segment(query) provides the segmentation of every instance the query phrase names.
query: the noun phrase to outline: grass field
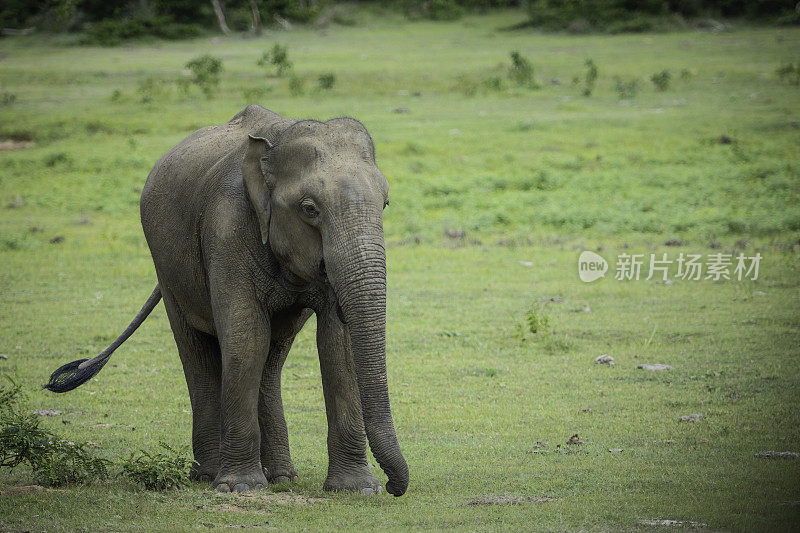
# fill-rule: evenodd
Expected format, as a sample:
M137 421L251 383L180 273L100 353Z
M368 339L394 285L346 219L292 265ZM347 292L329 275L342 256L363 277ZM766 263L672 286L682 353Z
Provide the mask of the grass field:
M324 119L349 114L362 120L375 138L379 165L390 182L391 205L385 214L389 279L387 349L391 396L398 435L411 470L411 486L403 498L324 494L326 421L312 323L301 333L284 370L284 403L299 482L291 491L223 496L200 484L181 491L146 492L121 479L48 491L17 488L34 483L26 470L0 471L0 530L176 530L246 525L287 530L412 529L523 530L648 530L698 527L716 530L790 530L800 528L800 459L756 458L766 450L800 452L800 264L800 88L778 78L775 69L798 60L800 29L735 28L731 31L607 36L575 36L499 30L522 20L522 13L510 12L447 23L409 22L390 13L361 15L356 26L274 32L260 39L208 38L182 42L145 42L109 49L75 46L70 37L17 37L0 40L0 317L0 370L28 388L30 408L63 411L41 422L73 441L92 441L101 455L119 459L141 449L155 450L159 440L180 448L190 441L189 398L164 310L161 305L97 378L71 393L56 395L37 389L59 364L99 352L122 330L154 287L155 275L138 220L138 195L154 160L195 128L226 121L248 103L258 103L284 115ZM762 254L756 281L615 281L614 260L621 254ZM185 62L205 52L223 58L223 79L213 99L178 89ZM287 46L304 94L255 62L277 41ZM580 251L596 250L611 263L606 279L582 284L577 274ZM511 50L530 59L538 87L518 86L507 77ZM591 97L583 96L586 58L598 65L599 77ZM668 90L658 92L649 77L666 69L672 74ZM331 71L337 78L332 90L316 89L318 76ZM654 372L635 368L642 363L669 363L673 370ZM615 366L592 364L600 353L615 357ZM532 333L528 319L548 322L543 332ZM704 416L697 422L678 421L690 413ZM576 433L584 444L565 444Z

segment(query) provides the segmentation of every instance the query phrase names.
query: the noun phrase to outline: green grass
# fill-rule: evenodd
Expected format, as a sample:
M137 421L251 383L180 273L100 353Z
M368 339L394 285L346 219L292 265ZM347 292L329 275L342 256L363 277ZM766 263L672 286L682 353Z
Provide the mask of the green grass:
M292 451L301 478L290 494L217 495L201 485L167 493L142 492L123 479L51 492L15 493L8 488L32 483L27 471L0 472L0 529L56 530L149 528L167 530L246 525L302 529L651 530L642 520L667 519L705 523L711 529L786 530L798 527L799 460L756 459L755 452L800 449L799 374L800 338L800 211L798 87L779 81L776 69L797 59L800 30L747 28L719 34L694 32L582 37L496 30L524 19L523 13L508 12L445 24L365 16L360 26L319 31L301 28L255 40L236 37L138 44L110 49L71 46L69 39L23 37L0 40L0 87L16 99L0 109L0 139L32 140L36 146L0 153L0 354L0 369L30 389L30 408L64 411L42 422L72 440L91 440L104 457L123 459L139 449L157 451L160 440L179 450L190 441L189 401L166 316L161 305L92 382L63 396L36 389L61 363L96 354L126 326L156 281L138 219L138 194L156 158L195 128L227 120L248 103L259 103L284 115L321 119L347 114L364 121L376 141L379 165L392 185L385 217L389 278L387 355L395 420L413 480L403 498L324 494L326 425L312 323L301 333L284 370L284 398ZM611 262L620 253L761 253L764 258L758 281L620 282L612 277L586 285L577 279L577 257L583 249L597 250ZM215 98L208 100L197 89L185 96L174 85L187 61L206 52L223 58L224 72ZM275 40L287 45L295 73L305 79L306 95L291 96L288 77L271 77L256 62ZM517 87L506 76L514 49L530 60L540 88ZM555 499L511 505L468 505L485 494ZM592 57L601 74L591 98L581 97L584 63ZM548 318L545 334L518 335L531 307ZM635 99L619 102L614 77L640 80ZM672 74L669 90L659 93L649 79L667 68ZM639 363L670 363L669 373L636 370ZM313 90L320 74L336 75L332 90ZM616 358L613 368L591 363L604 352ZM697 423L678 422L680 415L704 414ZM564 444L576 432L584 445ZM147 86L151 102L140 103Z

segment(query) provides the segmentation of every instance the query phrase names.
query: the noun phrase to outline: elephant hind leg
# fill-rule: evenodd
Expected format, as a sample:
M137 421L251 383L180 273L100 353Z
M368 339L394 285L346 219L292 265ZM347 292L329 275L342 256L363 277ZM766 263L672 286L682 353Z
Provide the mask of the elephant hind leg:
M162 289L165 305L182 364L189 392L193 416L192 433L192 443L194 462L191 474L194 480L212 482L219 471L220 427L221 359L219 344L217 338L190 326L185 315L176 304L172 295Z

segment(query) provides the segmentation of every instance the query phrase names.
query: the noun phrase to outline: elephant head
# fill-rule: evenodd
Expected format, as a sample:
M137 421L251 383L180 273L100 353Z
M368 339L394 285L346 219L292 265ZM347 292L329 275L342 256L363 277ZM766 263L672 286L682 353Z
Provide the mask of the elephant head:
M337 298L341 318L348 326L366 433L373 454L388 477L387 491L398 496L404 493L408 484L408 468L397 441L389 403L385 354L386 272L382 219L382 211L388 203L388 183L376 166L373 141L364 126L354 119L340 118L325 122L301 121L288 128L274 141L251 136L242 167L245 188L258 218L263 244L268 244L283 267L308 283L329 283Z

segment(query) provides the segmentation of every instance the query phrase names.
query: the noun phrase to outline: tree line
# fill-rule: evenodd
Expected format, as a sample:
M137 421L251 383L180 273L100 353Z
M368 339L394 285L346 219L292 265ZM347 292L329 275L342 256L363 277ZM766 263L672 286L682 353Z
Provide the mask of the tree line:
M168 38L184 38L206 31L254 31L258 34L264 24L278 24L285 27L293 22L312 22L323 14L326 9L346 2L352 11L371 4L402 11L407 17L440 20L457 19L465 13L503 8L524 8L530 17L525 25L557 30L590 31L621 23L631 31L652 29L647 22L655 17L680 16L746 17L790 24L800 23L800 4L795 0L624 0L382 0L339 2L335 0L124 0L116 2L105 0L3 0L0 4L0 27L5 35L25 31L94 31L101 42L105 37L129 38L147 34Z

